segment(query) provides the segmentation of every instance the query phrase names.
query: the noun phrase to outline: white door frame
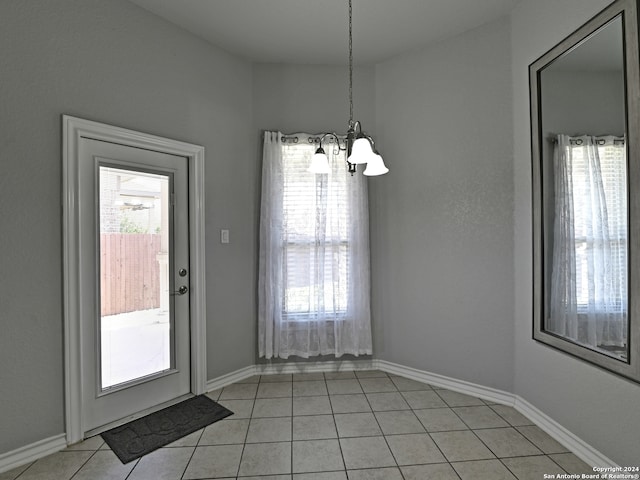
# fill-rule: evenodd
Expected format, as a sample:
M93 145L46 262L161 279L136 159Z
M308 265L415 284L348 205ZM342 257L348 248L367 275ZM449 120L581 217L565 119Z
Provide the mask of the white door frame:
M70 116L63 114L63 148L62 152L63 166L62 191L63 221L63 275L65 374L65 423L67 444L73 444L83 439L85 431L83 423L82 400L81 353L82 325L79 314L80 310L81 287L80 280L81 262L79 253L80 235L78 199L81 187L78 177L78 144L83 137L182 156L188 159L189 185L190 305L191 393L195 395L204 393L206 389L206 333L204 211L204 147Z

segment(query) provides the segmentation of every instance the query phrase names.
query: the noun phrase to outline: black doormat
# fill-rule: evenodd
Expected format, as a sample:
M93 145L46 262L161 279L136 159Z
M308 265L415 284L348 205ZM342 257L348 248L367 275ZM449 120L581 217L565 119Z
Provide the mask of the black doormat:
M204 395L199 395L146 416L102 433L102 437L112 450L124 464L143 456L153 451L234 413Z

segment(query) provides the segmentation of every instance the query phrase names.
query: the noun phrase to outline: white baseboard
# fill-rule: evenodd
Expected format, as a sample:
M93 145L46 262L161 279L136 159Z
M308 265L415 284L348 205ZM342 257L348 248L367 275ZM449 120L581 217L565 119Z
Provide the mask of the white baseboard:
M57 452L67 447L66 434L60 434L55 436L27 445L6 453L0 454L0 473L2 473L27 464L46 456Z
M510 406L514 406L515 402L515 395L504 391L460 380L455 379L441 375L420 370L381 360L374 360L374 368L397 375L421 382L455 391L497 403Z
M246 367L207 381L206 384L206 392L222 388L233 383L240 381L255 375L287 374L294 373L332 372L373 369L373 360L337 360L335 361L313 362L283 362L258 364Z
M266 374L264 375L275 374L327 372L352 371L372 369L374 360L369 359L367 360L338 360L319 362L293 362L256 364L256 374Z
M411 379L473 396L498 403L511 406L530 420L583 461L593 467L618 467L618 465L604 455L535 407L524 399L511 393L432 373L423 371L381 360L374 360L374 368Z
M527 417L548 434L589 465L593 467L620 467L617 464L549 417L527 401L517 395L514 408Z
M207 381L205 387L205 391L208 392L215 390L256 375L256 365L252 365L247 367L237 370L216 378Z

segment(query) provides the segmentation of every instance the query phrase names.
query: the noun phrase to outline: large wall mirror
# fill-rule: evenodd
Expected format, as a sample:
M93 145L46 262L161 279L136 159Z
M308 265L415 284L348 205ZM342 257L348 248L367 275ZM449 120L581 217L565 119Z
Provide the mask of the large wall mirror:
M638 37L638 0L618 0L530 65L532 146L534 279L534 339L640 383L640 227L640 104Z

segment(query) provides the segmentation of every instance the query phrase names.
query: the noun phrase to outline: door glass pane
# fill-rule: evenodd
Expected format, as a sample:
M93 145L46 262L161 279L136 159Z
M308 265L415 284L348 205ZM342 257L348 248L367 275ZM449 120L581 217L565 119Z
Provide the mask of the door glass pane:
M101 390L168 370L172 365L172 340L169 270L169 183L171 178L167 175L130 170L101 165L99 169L100 265L100 358Z

